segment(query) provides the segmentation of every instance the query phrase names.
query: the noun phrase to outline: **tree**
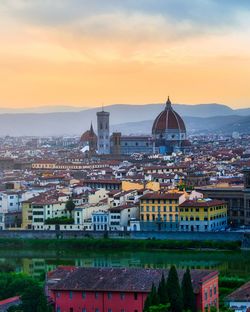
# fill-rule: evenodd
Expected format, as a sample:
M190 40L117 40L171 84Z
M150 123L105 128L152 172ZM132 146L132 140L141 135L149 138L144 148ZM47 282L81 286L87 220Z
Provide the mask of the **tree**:
M168 297L166 285L166 282L164 274L163 273L158 287L158 292L159 302L162 304L166 304L168 301Z
M151 306L149 309L149 312L166 312L170 311L170 305L169 303L167 304L160 304L155 306Z
M153 282L151 289L151 290L146 299L144 304L144 308L143 311L145 312L149 312L149 308L152 306L160 304L159 303L159 299L156 288Z
M172 312L182 312L182 306L183 306L181 289L180 287L178 275L175 266L172 266L170 269L168 276L167 283L167 291L170 304L170 308Z
M69 199L66 203L65 209L70 213L70 217L72 217L72 213L75 208L75 204L72 199Z
M47 302L44 293L43 289L39 286L39 284L35 282L34 284L27 288L26 289L21 297L22 302L21 306L24 312L47 312L48 310Z
M183 305L183 309L187 311L188 310L190 310L192 312L196 312L196 308L195 297L192 284L190 272L189 268L188 267L186 271L184 274L182 281L182 287Z

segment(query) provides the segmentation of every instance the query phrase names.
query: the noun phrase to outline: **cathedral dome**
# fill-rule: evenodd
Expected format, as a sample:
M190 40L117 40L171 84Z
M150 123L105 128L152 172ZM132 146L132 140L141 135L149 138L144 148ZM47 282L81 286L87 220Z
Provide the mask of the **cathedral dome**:
M97 141L97 136L94 131L92 125L92 123L90 129L90 130L85 131L82 135L80 139L80 142L86 142L93 141Z
M178 113L173 110L170 99L168 98L165 108L157 117L154 122L152 129L152 135L170 131L173 130L181 132L186 132L186 128L183 120Z

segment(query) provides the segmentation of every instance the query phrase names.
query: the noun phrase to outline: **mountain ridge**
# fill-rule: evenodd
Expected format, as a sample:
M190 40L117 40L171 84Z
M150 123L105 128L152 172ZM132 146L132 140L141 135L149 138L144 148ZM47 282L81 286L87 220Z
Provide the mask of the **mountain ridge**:
M95 108L82 110L77 112L58 112L44 113L0 114L0 136L6 135L19 136L30 135L37 136L80 135L89 128L91 121L96 129L96 112L101 109L98 107ZM244 127L248 130L248 125L244 118L248 115L250 116L250 109L244 109L244 116L237 115L238 110L234 110L225 105L217 104L205 104L193 105L173 104L173 108L182 116L186 124L188 133L192 133L203 130L215 131L223 131L223 129L219 130L218 126L230 128L231 124L233 129L237 129L237 122L245 124L240 131L244 131ZM148 130L144 133L151 133L152 124L144 122L148 120L153 121L164 108L164 104L157 104L139 105L135 106L131 105L115 104L104 108L110 112L110 123L113 129L118 131L122 128L125 135L131 128L127 123L137 123L138 127L135 127L133 133L142 132L143 129Z

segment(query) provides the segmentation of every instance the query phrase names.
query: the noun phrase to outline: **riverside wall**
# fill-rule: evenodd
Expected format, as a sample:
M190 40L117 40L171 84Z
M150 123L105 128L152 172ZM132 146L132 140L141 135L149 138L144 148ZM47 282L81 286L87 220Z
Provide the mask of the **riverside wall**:
M244 247L250 246L250 233L238 232L179 232L169 231L167 232L163 231L159 232L155 231L133 231L129 232L119 231L112 231L108 232L100 231L52 231L16 230L0 230L0 238L9 238L32 239L53 239L58 238L63 239L82 238L86 238L90 237L95 238L102 238L107 237L111 238L115 238L146 239L155 239L176 240L180 240L210 241L214 240L221 241L240 241L246 246Z

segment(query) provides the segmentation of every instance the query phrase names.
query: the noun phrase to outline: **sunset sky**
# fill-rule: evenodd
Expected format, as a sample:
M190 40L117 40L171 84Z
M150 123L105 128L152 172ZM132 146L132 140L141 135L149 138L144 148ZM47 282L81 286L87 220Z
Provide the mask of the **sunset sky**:
M104 104L127 103L143 104L163 102L169 94L175 103L223 103L235 108L242 107L250 107L250 0L244 0L28 0L0 0L0 107L29 107L49 105L98 106Z

